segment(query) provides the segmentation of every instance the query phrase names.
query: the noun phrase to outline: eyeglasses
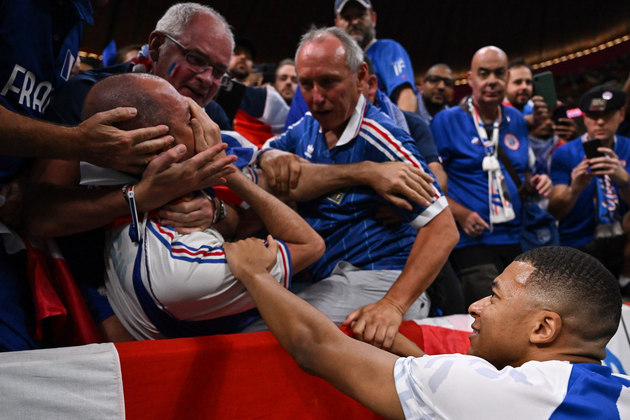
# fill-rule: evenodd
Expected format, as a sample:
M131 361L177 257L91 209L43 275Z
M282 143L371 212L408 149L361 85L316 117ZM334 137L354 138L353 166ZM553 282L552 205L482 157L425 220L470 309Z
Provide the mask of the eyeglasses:
M221 80L227 69L223 66L220 66L211 62L207 56L196 50L190 50L185 47L173 37L167 33L163 33L165 37L174 43L181 51L186 61L194 72L198 74L203 72L210 68L214 79Z
M427 83L437 84L441 81L444 83L445 87L453 87L454 85L454 80L450 78L441 77L436 75L432 75L425 77L424 82Z

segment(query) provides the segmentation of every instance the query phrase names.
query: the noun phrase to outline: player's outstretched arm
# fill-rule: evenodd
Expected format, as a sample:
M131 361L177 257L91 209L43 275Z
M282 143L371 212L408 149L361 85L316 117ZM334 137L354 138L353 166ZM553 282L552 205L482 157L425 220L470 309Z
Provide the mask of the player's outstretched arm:
M303 369L328 381L337 388L383 416L390 418L403 418L403 411L396 391L393 370L397 356L353 339L342 333L327 317L310 305L281 286L267 273L267 268L275 262L277 245L273 238L268 237L269 248L265 247L261 240L252 238L234 243L225 243L224 247L229 267L236 278L243 282L265 321L276 338Z

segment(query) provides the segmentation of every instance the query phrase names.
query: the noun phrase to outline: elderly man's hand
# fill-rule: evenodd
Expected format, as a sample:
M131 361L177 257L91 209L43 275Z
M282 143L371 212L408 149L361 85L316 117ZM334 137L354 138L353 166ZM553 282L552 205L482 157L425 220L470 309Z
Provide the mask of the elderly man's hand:
M172 136L167 135L168 127L164 125L127 131L118 129L112 125L115 123L129 120L137 116L136 108L116 108L112 110L98 113L85 120L73 130L77 139L72 141L76 147L75 160L83 160L101 166L132 173L140 173L157 154L172 144L174 140Z
M195 152L198 153L204 151L213 146L222 142L220 128L195 101L187 97L189 104L192 118L191 123L195 139Z
M259 160L259 165L262 170L263 174L268 185L276 194L281 195L288 193L290 189L294 189L297 187L301 173L301 163L308 161L292 153L274 149L271 149L262 154Z
M437 193L433 185L434 179L427 173L404 162L383 162L374 165L373 170L368 175L368 185L384 198L401 208L408 210L412 210L411 203L400 196L402 196L427 208L435 199Z
M211 226L215 209L213 204L205 195L199 195L189 194L176 201L168 204L160 208L158 215L161 219L162 224L172 226L179 234L185 234L204 230Z
M383 349L388 350L391 348L404 314L404 310L386 297L374 303L364 306L353 311L344 321L342 325L351 327L355 338Z

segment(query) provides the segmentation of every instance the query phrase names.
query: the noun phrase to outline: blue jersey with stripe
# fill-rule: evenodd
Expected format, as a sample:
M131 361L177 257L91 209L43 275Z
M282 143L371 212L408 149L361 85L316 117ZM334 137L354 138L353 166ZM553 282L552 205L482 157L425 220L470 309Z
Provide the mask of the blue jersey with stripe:
M555 420L576 419L612 419L627 418L630 414L630 376L614 374L608 366L586 363L573 364L565 361L530 361L517 368L509 367L499 370L483 359L472 356L456 354L452 355L425 356L420 358L401 358L396 362L394 372L396 387L406 418L443 418L458 419L462 418L505 419L551 419Z
M459 106L437 113L430 126L435 143L442 159L444 168L448 176L448 196L467 208L476 212L489 224L488 176L482 167L482 162L485 155L485 149L479 138L472 116ZM501 106L503 118L499 128L499 142L522 181L524 172L528 169L529 138L525 120L520 112L514 108ZM483 234L473 238L465 234L459 226L460 238L456 248L482 244L488 245L515 244L520 243L520 223L521 203L517 188L504 166L500 163L509 195L517 217L509 222L494 225L492 231L485 230ZM489 138L493 132L491 128Z
M307 202L299 203L299 212L326 241L326 251L323 257L311 267L315 280L327 277L339 260L347 261L362 269L383 269L402 270L404 266L419 228L428 222L446 207L446 202L436 182L434 182L436 200L428 209L414 204L414 210L409 212L390 205L407 222L387 227L374 216L377 209L387 202L369 187L353 187L341 189ZM269 142L266 146L294 153L314 163L327 164L345 164L366 161L382 162L389 161L403 161L431 173L417 151L414 140L361 96L356 108L336 146L329 149L319 124L309 113L282 136Z

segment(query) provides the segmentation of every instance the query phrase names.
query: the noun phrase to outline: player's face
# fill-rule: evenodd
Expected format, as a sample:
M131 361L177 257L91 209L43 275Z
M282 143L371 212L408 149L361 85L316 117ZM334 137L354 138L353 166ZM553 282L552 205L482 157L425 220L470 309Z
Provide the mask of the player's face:
M533 80L531 71L526 66L521 66L517 67L514 67L509 70L509 79L506 90L506 97L511 104L522 109L533 95Z
M362 85L358 72L351 72L346 63L344 47L336 37L328 36L322 40L318 40L305 44L301 49L297 58L297 64L298 78L303 95L307 105L314 118L319 122L323 131L333 131L340 136L357 103ZM362 66L359 72L364 76L368 76Z
M190 62L195 60L187 59L184 51L173 42L163 36L156 41L154 40L155 32L151 35L150 44L153 62L153 73L167 80L183 95L191 98L201 106L205 106L217 94L220 84L222 75L227 69L231 54L231 43L221 24L217 23L211 15L204 13L200 13L192 18L182 33L173 37L184 47L194 53L193 58L200 58L211 66L201 72Z
M494 281L491 295L470 305L469 312L475 319L472 325L473 333L470 337L470 346L468 354L486 359L500 370L507 365L519 366L526 361L526 353L529 347L529 326L532 322L533 307L529 297L525 284L529 276L534 269L530 264L522 262L513 262Z
M274 85L276 89L280 94L287 102L291 101L295 93L297 86L298 81L295 66L289 64L285 64L277 70L276 75L276 79Z
M468 74L468 80L472 90L472 95L476 104L480 106L499 106L504 97L507 78L507 56L496 49L485 49L476 53L472 60L471 69Z
M625 109L613 111L593 112L585 113L583 119L590 139L598 138L603 140L606 143L612 139L619 126L623 120L625 115Z
M444 105L452 101L454 84L452 73L447 67L439 66L429 70L423 80L421 89L424 100L437 105Z
M355 39L360 46L364 49L375 37L375 24L376 16L371 9L368 9L356 2L352 1L347 3L340 13L335 17L335 25L344 30Z

